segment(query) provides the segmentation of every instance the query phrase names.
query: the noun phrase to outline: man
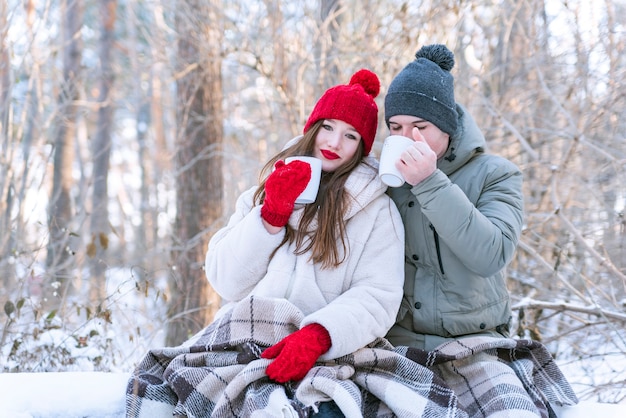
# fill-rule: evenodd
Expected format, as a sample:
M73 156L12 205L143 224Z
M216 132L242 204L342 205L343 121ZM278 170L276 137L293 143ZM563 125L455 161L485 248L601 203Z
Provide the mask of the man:
M413 347L428 351L433 358L445 352L451 359L430 365L458 395L460 404L470 415L524 417L547 416L549 405L530 395L511 362L502 361L502 343L513 345L517 342L508 338L511 312L504 271L514 255L520 237L523 221L522 173L511 161L485 152L485 139L472 117L454 98L454 81L450 71L454 65L454 54L443 45L428 45L419 50L414 61L408 64L391 82L385 100L385 119L392 135L402 135L415 140L395 164L405 180L405 185L387 190L401 213L405 228L405 280L403 300L396 323L386 336L393 345Z

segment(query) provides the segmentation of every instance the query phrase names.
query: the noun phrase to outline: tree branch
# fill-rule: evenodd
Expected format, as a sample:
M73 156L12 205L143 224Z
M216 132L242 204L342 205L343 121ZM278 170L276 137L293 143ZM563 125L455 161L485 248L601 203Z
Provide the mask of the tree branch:
M517 304L512 307L513 310L528 309L549 309L563 312L565 311L569 311L604 317L607 319L611 319L619 321L626 322L626 314L610 311L608 311L596 306L591 306L585 307L563 302L546 302L527 299Z

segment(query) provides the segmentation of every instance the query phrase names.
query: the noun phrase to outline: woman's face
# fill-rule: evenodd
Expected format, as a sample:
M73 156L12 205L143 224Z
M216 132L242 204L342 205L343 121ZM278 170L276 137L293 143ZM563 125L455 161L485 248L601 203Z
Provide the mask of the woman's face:
M361 140L361 136L352 125L337 119L327 119L322 122L315 141L314 156L322 160L322 170L326 172L334 172L337 168L351 160L357 151Z
M414 140L412 133L413 128L417 127L427 143L436 154L438 159L444 156L447 150L449 143L449 134L442 131L435 125L423 119L414 116L404 115L396 115L389 118L389 125L390 133L394 135L401 135Z

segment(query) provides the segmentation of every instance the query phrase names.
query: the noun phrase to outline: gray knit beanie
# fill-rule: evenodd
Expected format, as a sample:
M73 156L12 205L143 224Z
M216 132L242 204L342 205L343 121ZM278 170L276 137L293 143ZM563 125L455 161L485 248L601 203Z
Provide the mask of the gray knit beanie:
M450 72L455 63L453 54L445 45L435 44L422 47L415 55L416 60L410 63L394 78L389 87L384 101L385 109L385 120L388 126L390 117L398 115L409 115L421 118L434 124L441 130L451 135L456 131L458 117L454 95L454 80Z

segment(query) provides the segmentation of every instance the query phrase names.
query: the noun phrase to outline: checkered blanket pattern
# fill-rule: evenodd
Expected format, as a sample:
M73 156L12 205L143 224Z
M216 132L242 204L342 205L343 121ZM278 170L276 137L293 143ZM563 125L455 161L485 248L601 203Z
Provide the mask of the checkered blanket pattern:
M308 417L322 401L334 400L347 417L469 417L468 413L459 406L457 395L432 369L437 364L473 354L480 350L496 350L519 374L539 403L571 404L577 402L573 392L543 346L533 342L501 339L487 340L480 339L442 346L439 351L427 352L405 347L393 347L382 338L349 355L327 362L318 362L302 381L284 385L273 382L266 376L265 369L271 360L259 358L263 349L276 343L299 328L303 315L296 307L286 301L251 296L236 304L234 308L180 346L150 350L136 368L127 385L126 416L134 418L151 418L159 416L198 417ZM506 396L502 404L506 408Z

